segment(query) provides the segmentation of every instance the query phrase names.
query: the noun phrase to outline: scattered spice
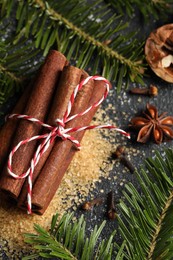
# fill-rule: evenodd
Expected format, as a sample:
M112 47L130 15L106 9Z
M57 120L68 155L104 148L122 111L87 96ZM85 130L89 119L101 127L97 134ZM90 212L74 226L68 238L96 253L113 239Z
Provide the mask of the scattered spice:
M123 165L129 169L130 173L132 173L133 174L135 170L135 168L131 162L130 162L126 156L121 156L120 160Z
M33 81L33 86L27 101L24 107L23 113L28 116L39 119L40 121L44 121L47 115L54 93L58 79L67 61L64 55L59 52L54 50L50 50L50 51L41 67L40 68L36 77ZM18 176L25 172L33 156L36 144L36 139L32 142L26 142L24 146L23 144L17 152L13 154L13 167L12 171L18 175ZM19 195L25 180L24 178L13 178L8 174L7 167L4 167L3 171L0 177L0 189L2 190L11 197L17 199ZM23 140L27 140L32 137L39 134L40 130L40 124L33 124L26 120L21 120L16 130L11 144L10 145L13 149L17 144Z
M95 206L101 205L103 202L103 198L99 197L92 200L88 201L87 200L84 204L83 202L82 209L85 210L90 210Z
M146 59L152 70L161 78L168 82L173 83L173 71L172 67L173 61L173 57L172 53L173 49L173 24L167 24L163 26L152 32L151 33L146 42L145 47L145 51Z
M110 220L115 220L117 216L117 215L114 202L114 196L113 191L110 191L108 194L107 204L108 203L107 215Z
M102 177L107 178L114 165L109 163L108 159L110 156L112 148L112 144L105 139L100 131L87 131L81 143L82 148L81 151L76 153L53 199L43 216L34 215L27 215L15 206L8 202L4 195L0 193L0 228L1 232L0 241L0 245L2 244L5 251L10 260L15 257L15 259L22 259L21 254L26 255L30 249L24 242L23 233L33 233L34 231L33 226L35 222L46 229L49 228L52 216L55 212L59 213L60 217L70 208L75 211L82 203L85 197L95 189L95 185L101 176ZM94 123L101 123L106 112L100 109L96 116ZM105 130L108 136L109 131ZM111 134L115 136L115 132Z
M125 147L121 145L118 145L115 152L113 153L113 157L116 159L122 157L120 156L125 155L126 151L125 153Z
M113 158L118 159L119 159L121 163L129 169L130 173L134 173L135 169L135 168L132 164L128 159L126 156L126 151L124 146L120 145L118 145L115 152L112 154Z
M142 117L135 117L131 119L131 125L134 129L139 130L138 136L137 137L137 141L142 143L146 143L150 138L152 136L154 140L157 144L159 144L165 140L165 141L173 139L173 131L171 128L173 125L173 117L171 116L164 116L168 113L166 112L165 112L160 115L158 115L158 111L156 107L152 105L148 104L147 103L146 109L147 111L143 113L145 115Z
M2 172L5 162L7 159L7 155L9 152L10 147L12 142L12 140L16 131L17 125L18 125L18 121L16 120L6 120L5 124L0 129L0 170L0 175L1 177ZM11 112L13 114L22 114L24 109L26 105L26 102L31 91L32 83L30 83L30 85L26 87L25 91L24 92L15 106Z
M59 139L56 139L56 141L51 143L46 151L46 152L39 162L42 166L37 173L37 177L33 184L32 199L32 204L33 212L40 214L44 213L57 190L64 175L77 149L74 149L72 142L63 142ZM50 111L51 117L54 121L58 118L62 117L63 122L66 122L66 116L61 117L65 110L68 106L69 98L77 85L81 82L81 79L85 79L88 75L84 72L76 67L70 66L66 66L62 72L58 87L57 88ZM104 83L102 81L101 88L97 92L93 89L95 81L90 81L85 84L85 88L82 88L77 94L71 109L70 108L68 112L72 115L78 114L79 112L84 111L91 105L90 100L92 100L94 104L105 91ZM92 121L93 113L97 111L95 108L92 112L83 117L78 117L74 120L71 120L67 123L65 123L66 128L72 129L77 125L81 126L81 122L85 125L87 125ZM78 140L80 142L84 134L84 130L79 133L73 133L73 138ZM26 196L22 203L25 205ZM24 195L26 195L25 188L24 190ZM96 95L99 91L99 97Z
M116 142L120 140L124 145L129 142L127 139L116 133L107 129L103 131L87 131L81 143L82 148L81 151L76 153L53 199L43 216L39 216L34 214L30 216L25 214L19 209L6 202L3 196L0 195L0 227L1 233L0 240L0 244L7 255L9 259L22 259L22 256L27 255L31 249L28 244L25 244L23 234L26 233L34 233L33 225L36 223L48 230L50 226L52 215L58 212L61 216L70 209L76 211L90 193L92 197L93 191L105 180L114 184L115 187L124 185L128 180L124 178L122 179L121 173L118 169L119 165L115 165L110 163L111 152ZM92 124L100 124L106 121L113 125L118 125L119 121L117 115L116 107L110 102L103 109L99 109ZM128 153L141 157L141 151L130 146ZM122 97L117 99L119 103L128 105L128 98L126 92ZM122 116L128 121L128 114L124 110ZM99 190L100 194L106 194L102 186ZM116 174L111 175L112 170L115 166ZM112 92L110 94L114 99L114 93ZM95 216L91 216L94 221Z
M150 88L140 88L136 87L129 90L130 93L135 94L146 95L153 96L157 96L158 94L158 88L155 86L151 84L149 87Z

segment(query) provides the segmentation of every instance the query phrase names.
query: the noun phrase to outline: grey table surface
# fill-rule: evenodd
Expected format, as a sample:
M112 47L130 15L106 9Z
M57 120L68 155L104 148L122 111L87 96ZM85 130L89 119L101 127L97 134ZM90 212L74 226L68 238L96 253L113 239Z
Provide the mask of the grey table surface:
M145 85L148 86L152 83L158 87L159 95L153 98L146 96L138 96L132 95L127 91L122 90L117 96L116 91L112 91L111 94L106 101L102 106L102 108L106 107L110 102L115 108L115 112L109 111L109 115L110 119L116 116L119 122L119 126L125 129L129 124L130 119L134 116L140 111L145 110L146 104L148 102L156 106L160 112L168 111L168 115L173 115L173 84L168 83L164 81L158 77L148 68L148 75L150 76L145 78ZM100 190L103 189L106 195L112 189L115 193L115 200L117 204L122 195L122 190L125 183L131 182L138 187L138 183L136 179L135 175L129 173L123 174L123 165L119 164L118 169L116 165L115 166L110 173L110 177L114 175L117 171L119 172L118 179L110 181L110 179L102 178L101 181L96 184L96 187L93 193L96 198L100 194ZM130 159L134 165L138 168L142 164L144 159L149 156L153 156L155 150L163 151L167 147L172 147L173 143L171 142L165 143L165 142L159 145L151 142L148 144L140 144L135 141L135 136L132 132L132 136L131 140L125 140L120 135L116 135L115 145L124 143L123 144L127 147L133 148L140 151L137 156L132 153L130 155ZM99 225L106 217L106 205L102 205L99 207L95 207L92 211L86 212L82 212L79 208L75 213L78 218L82 214L84 214L87 224L88 234L96 224ZM139 37L141 37L145 40L148 36L151 31L166 23L170 23L171 19L168 17L165 22L161 21L157 22L153 20L149 24L145 24L141 22L139 16L134 22L134 28L140 28L139 33ZM111 234L113 230L117 228L116 222L112 221L107 221L105 230L100 239L107 237ZM13 99L8 102L8 104L1 109L7 113L14 102L13 103ZM2 259L8 259L4 252ZM136 84L131 84L130 87L139 86ZM116 87L116 83L113 84L113 89L117 88ZM109 158L110 163L112 163L112 158ZM123 187L120 183L124 182Z

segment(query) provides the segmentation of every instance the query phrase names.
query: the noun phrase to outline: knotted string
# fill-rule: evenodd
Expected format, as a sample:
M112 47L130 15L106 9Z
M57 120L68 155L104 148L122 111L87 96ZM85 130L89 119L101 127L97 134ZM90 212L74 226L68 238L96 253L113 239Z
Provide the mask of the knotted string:
M98 125L82 126L71 128L65 128L66 123L76 118L84 115L93 109L99 106L107 96L109 92L110 88L110 82L103 77L99 76L90 76L80 82L76 87L73 92L68 103L67 109L62 119L57 118L55 121L57 124L57 126L52 126L41 121L37 119L26 115L14 114L10 115L9 118L13 118L24 119L40 125L48 129L49 133L34 136L21 141L13 148L9 155L7 167L8 172L13 178L18 179L22 179L28 177L27 210L28 214L32 214L32 181L34 170L39 161L41 157L46 151L50 145L55 139L55 138L59 137L63 140L69 140L80 150L80 145L79 141L74 138L70 133L78 132L91 129L114 129L129 138L131 136L126 132L116 127L109 124L105 125ZM70 115L71 110L76 97L78 92L89 80L93 80L102 81L105 83L105 91L101 99L96 102L82 112L71 116ZM19 175L13 172L12 167L12 161L14 153L22 146L34 140L38 140L40 139L44 140L39 144L33 157L31 161L30 166L27 171Z

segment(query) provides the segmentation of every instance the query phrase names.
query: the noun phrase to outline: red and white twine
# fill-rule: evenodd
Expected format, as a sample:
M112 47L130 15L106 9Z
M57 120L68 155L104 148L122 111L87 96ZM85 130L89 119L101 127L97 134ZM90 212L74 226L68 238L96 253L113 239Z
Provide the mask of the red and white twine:
M41 135L34 136L21 141L13 148L9 155L8 163L7 168L8 172L13 178L18 179L22 179L28 177L28 182L27 205L27 210L28 214L32 214L32 179L35 167L38 163L41 157L48 148L57 136L63 139L61 140L69 140L74 143L77 148L80 149L80 145L79 141L69 134L74 132L78 132L91 129L114 129L129 138L131 136L126 132L116 127L109 124L105 125L94 125L86 126L80 127L82 126L71 128L65 128L67 122L68 122L87 113L94 108L98 107L108 95L110 87L109 81L103 77L99 76L89 76L78 84L72 94L70 99L68 103L67 109L62 119L56 119L57 126L53 126L46 124L35 118L26 115L14 114L11 115L7 118L13 118L24 119L40 125L46 128L51 132ZM105 83L105 91L101 99L96 102L89 107L84 111L80 113L70 116L70 113L74 102L78 92L89 80L93 80L102 81ZM43 139L42 143L38 146L34 155L31 161L30 166L27 171L19 175L13 172L12 167L12 161L14 153L23 145L30 142L34 140L38 140Z

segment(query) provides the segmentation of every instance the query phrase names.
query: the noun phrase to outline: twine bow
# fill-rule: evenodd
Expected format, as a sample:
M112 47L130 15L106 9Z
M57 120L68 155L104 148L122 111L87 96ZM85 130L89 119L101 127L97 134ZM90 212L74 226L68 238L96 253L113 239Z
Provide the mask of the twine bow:
M91 129L114 129L129 138L131 136L126 132L116 127L109 124L105 125L96 125L86 126L80 127L82 126L71 128L65 128L66 123L76 118L84 115L93 109L99 106L107 96L109 92L110 88L109 89L110 84L108 80L103 77L99 76L89 76L78 84L74 90L68 103L67 109L62 119L56 119L57 126L53 126L46 124L39 120L26 115L14 114L10 115L9 118L13 118L24 119L40 125L43 127L47 128L50 132L42 135L38 135L21 141L13 148L9 155L7 167L7 170L10 175L11 176L16 179L22 179L28 177L28 182L27 205L27 210L28 214L32 214L32 179L35 167L38 163L41 157L46 151L50 145L55 139L55 138L59 137L63 140L69 140L80 150L80 145L79 141L74 138L71 134L73 132L78 132ZM96 102L82 112L74 115L70 116L70 113L74 102L78 92L89 80L96 80L105 82L105 91L101 99ZM13 172L12 167L12 161L14 153L23 145L30 142L34 140L38 140L43 139L42 143L38 145L35 153L31 161L30 166L27 171L19 175Z

